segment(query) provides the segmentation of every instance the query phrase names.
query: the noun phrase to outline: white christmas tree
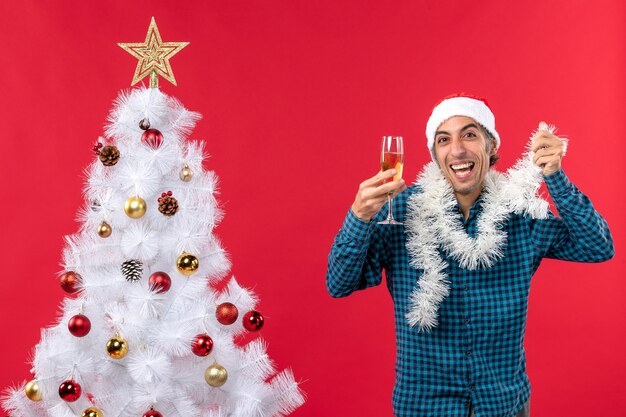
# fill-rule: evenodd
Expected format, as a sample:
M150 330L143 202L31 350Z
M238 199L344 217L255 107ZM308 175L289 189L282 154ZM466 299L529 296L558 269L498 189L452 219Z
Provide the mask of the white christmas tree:
M305 401L290 370L277 373L260 336L241 347L234 338L246 332L254 332L263 326L263 316L255 310L256 298L251 292L239 286L233 276L225 286L223 281L231 265L213 232L222 215L215 200L216 175L203 169L203 144L185 139L201 115L187 110L175 99L154 88L141 87L120 94L109 117L105 135L95 148L98 156L87 170L88 179L84 192L87 206L80 212L81 229L77 234L66 238L60 286L70 294L62 303L62 315L55 326L44 329L34 354L33 379L23 386L9 389L3 400L3 407L14 417L171 417L276 416L287 415ZM220 291L214 289L219 282L224 288Z

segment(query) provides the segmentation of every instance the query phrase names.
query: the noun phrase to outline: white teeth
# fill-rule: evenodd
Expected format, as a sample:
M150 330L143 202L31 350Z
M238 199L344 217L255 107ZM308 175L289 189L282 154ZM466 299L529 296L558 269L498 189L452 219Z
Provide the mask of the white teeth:
M451 165L451 168L454 170L458 170L462 169L469 168L474 165L473 163L469 162L468 163L456 165Z

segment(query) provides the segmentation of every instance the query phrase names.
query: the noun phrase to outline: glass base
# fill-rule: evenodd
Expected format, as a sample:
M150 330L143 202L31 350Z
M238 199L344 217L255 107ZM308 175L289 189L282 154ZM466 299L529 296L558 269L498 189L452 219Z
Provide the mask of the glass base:
M403 223L401 222L399 222L393 219L387 218L389 219L387 219L383 221L378 222L377 224L382 224L399 225L403 225Z

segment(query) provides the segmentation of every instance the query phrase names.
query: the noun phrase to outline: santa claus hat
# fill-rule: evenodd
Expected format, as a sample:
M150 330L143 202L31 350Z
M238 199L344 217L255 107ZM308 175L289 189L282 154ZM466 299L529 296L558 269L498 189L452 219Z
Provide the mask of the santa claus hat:
M444 98L440 103L435 106L427 123L426 130L427 144L430 152L434 160L434 140L435 134L440 125L448 119L454 116L465 116L473 119L489 131L496 141L496 147L500 148L500 139L495 127L495 117L488 105L486 99L462 93L458 93Z

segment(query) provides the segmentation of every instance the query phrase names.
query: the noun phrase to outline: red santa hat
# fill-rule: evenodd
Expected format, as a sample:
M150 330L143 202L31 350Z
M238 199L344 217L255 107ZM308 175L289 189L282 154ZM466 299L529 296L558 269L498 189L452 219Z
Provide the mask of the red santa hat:
M463 93L458 93L444 98L440 103L435 106L427 123L426 130L427 144L430 152L434 160L434 141L435 133L441 124L453 116L465 116L473 119L489 131L496 141L496 147L500 148L500 139L495 127L495 117L488 105L486 99Z

